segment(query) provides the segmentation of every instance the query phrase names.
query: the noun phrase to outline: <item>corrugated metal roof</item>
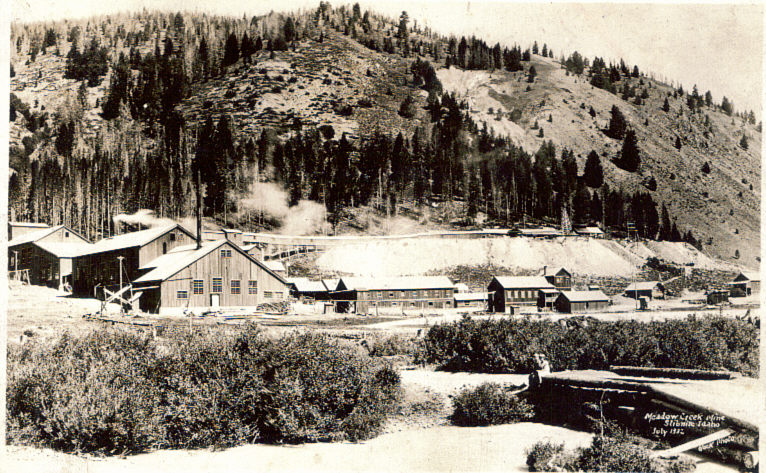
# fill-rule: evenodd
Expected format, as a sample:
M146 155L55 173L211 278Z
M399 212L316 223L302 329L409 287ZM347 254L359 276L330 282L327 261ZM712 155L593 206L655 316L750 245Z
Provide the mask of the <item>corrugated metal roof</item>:
M640 291L653 290L661 282L657 281L650 281L648 282L638 282L629 284L625 289L625 291L632 291L636 290Z
M51 234L64 227L64 225L60 225L51 227L27 233L11 240L8 242L8 246L11 247L23 244L28 243L34 242L47 236Z
M298 292L326 292L327 288L321 280L317 281L312 281L307 278L303 277L299 277L297 278L287 278L287 281L291 284L293 284Z
M36 242L35 245L59 258L71 258L86 254L90 251L93 246L91 243L83 243L79 242L75 243L61 242Z
M371 290L408 290L431 289L451 289L455 287L449 278L445 276L413 276L409 277L394 277L382 278L358 277L340 278L348 290L358 290L362 289Z
M526 288L526 289L533 288L554 288L554 286L541 276L497 276L495 278L503 288L507 289Z
M609 301L609 298L602 291L598 290L598 291L561 291L561 297L565 297L567 299L571 302L590 302Z

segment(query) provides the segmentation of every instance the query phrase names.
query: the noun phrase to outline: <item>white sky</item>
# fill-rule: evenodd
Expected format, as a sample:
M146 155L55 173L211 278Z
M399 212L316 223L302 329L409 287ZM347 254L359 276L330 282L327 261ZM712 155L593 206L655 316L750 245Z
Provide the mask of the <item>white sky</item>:
M570 53L576 49L589 58L598 55L608 60L623 58L629 66L637 64L640 68L680 82L689 90L696 83L701 93L710 90L718 103L724 94L733 100L737 109L754 109L759 118L763 78L763 5L754 3L721 4L717 3L677 4L655 3L590 3L479 1L396 0L392 1L359 0L360 5L394 17L406 10L410 17L442 34L475 35L492 43L529 45L534 40L547 43L557 57L563 52ZM103 0L11 0L12 19L27 21L89 16L93 14L140 9L195 10L237 15L249 15L316 7L320 0L253 0L249 1L217 0L125 0L118 2ZM330 1L335 7L346 2Z

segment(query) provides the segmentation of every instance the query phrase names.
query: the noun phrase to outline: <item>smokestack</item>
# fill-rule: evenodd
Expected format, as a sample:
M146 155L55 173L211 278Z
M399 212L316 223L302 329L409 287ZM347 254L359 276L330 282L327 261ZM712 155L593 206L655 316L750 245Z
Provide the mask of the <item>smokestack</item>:
M202 240L202 213L201 190L201 183L200 172L198 162L195 167L196 181L196 249L200 249Z

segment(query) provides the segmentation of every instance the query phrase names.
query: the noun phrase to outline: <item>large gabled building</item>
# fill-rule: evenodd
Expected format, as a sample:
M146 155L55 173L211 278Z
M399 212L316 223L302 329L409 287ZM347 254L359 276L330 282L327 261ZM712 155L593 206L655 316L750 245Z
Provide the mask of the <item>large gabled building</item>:
M289 289L287 281L241 249L238 245L226 240L204 242L199 248L194 244L176 247L141 267L142 275L134 280L132 286L135 294L140 293L139 304L142 311L160 313L179 313L184 311L248 309L253 310L263 303L275 303L285 301L288 297Z
M741 272L730 282L728 284L733 294L747 296L753 294L758 294L760 291L760 273L756 272Z
M71 284L72 268L72 260L77 255L93 246L86 238L65 225L59 225L52 227L29 227L38 229L31 231L26 231L16 234L17 236L8 242L8 268L13 278L27 280L30 284L47 286L58 288Z
M87 251L76 256L73 260L73 289L75 294L101 296L97 288L106 288L112 291L119 290L120 282L124 285L141 275L139 268L177 247L190 245L196 241L194 235L179 224L173 224L140 231L123 234L101 240L92 245Z

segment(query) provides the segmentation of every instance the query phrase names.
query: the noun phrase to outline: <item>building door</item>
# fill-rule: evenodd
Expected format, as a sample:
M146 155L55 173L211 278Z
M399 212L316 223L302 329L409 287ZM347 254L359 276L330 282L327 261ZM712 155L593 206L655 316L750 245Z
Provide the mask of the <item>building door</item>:
M211 304L210 304L212 308L216 308L220 306L220 295L218 294L211 294Z

